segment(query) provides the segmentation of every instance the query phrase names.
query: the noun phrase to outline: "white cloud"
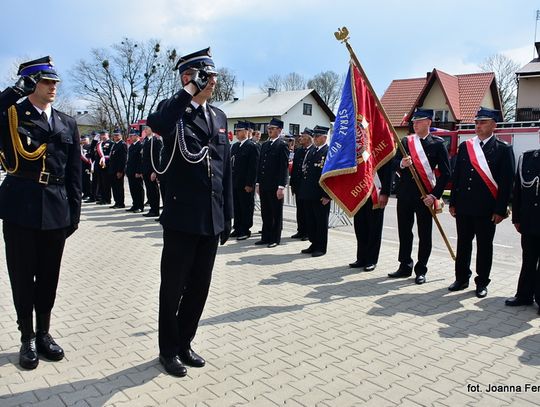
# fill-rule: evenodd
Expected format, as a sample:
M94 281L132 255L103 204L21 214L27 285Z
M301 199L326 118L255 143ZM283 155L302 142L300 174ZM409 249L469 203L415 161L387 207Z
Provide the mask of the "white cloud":
M532 44L525 46L521 47L507 50L500 52L504 55L508 57L520 65L523 66L530 62L533 58L537 58L538 56L535 49ZM534 55L533 53L534 50Z

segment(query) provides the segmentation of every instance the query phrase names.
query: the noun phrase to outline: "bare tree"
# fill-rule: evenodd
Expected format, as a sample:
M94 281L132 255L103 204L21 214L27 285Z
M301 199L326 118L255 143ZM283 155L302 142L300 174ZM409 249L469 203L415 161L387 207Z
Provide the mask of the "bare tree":
M235 88L237 81L236 77L232 71L227 68L218 68L218 78L217 82L211 101L225 101L233 99L235 95Z
M306 89L306 81L303 76L297 73L293 72L287 75L283 80L283 90L288 91L299 90Z
M495 54L485 59L479 66L482 71L487 72L494 72L501 99L503 116L505 121L512 121L515 119L516 107L516 101L517 83L515 73L521 66L514 61L503 54Z
M344 78L332 71L325 71L314 76L307 84L308 88L314 88L331 110L334 110L339 99L343 85Z
M271 76L260 86L261 91L266 92L270 88L274 89L278 92L282 90L283 86L283 81L282 77L278 74L275 74Z
M145 43L138 43L130 39L125 39L119 43L112 45L110 50L102 49L96 49L92 50L91 62L82 60L77 63L71 73L77 92L84 99L101 109L101 115L107 117L108 127L115 125L119 126L124 133L128 130L129 124L146 117L161 99L170 96L179 86L179 79L171 73L176 57L175 49L162 52L159 42L155 40L151 40Z

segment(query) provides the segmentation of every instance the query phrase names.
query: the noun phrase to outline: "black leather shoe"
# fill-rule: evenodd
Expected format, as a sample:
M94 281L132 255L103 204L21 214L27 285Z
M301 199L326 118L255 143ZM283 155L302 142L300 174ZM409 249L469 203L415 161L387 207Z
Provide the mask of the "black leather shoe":
M326 252L320 251L313 251L311 254L312 257L320 257L326 254Z
M426 282L426 278L424 274L419 274L421 275L417 275L415 279L415 283L419 285L424 284Z
M522 306L531 305L533 304L533 300L525 300L518 297L513 297L505 300L505 305L508 306Z
M167 357L160 355L159 360L161 364L164 368L167 373L173 376L179 377L183 377L187 375L187 370L180 360L178 356Z
M305 236L301 238L301 241L308 241L309 239L309 237Z
M376 264L369 264L364 267L364 271L365 271L369 272L375 270L376 266Z
M265 245L269 244L269 242L261 240L258 241L253 244L258 245Z
M365 267L365 264L358 261L356 261L352 263L349 263L349 267L352 268L361 268Z
M192 367L201 367L205 366L205 361L201 356L196 353L190 348L191 349L183 350L185 351L180 351L178 357L179 355L180 360L185 364Z
M143 209L135 209L131 212L136 213L142 213L143 211Z
M34 369L39 365L39 360L36 348L36 344L35 337L31 339L22 341L22 342L19 354L19 364L22 368L27 369Z
M272 243L270 243L266 246L269 248L273 248L278 246L278 243L274 242Z
M124 210L127 212L132 212L136 210L134 207L129 207L131 208Z
M398 269L396 272L390 273L389 272L388 277L393 278L407 278L411 276L412 275L412 271L407 271L402 269Z
M236 237L238 236L238 232L235 230L234 230L230 233L230 237Z
M487 297L488 291L487 287L483 287L477 286L476 291L475 289L476 297L481 298Z
M449 291L459 291L468 288L469 284L469 282L468 281L462 282L455 280L448 288Z
M142 216L147 217L158 217L159 215L159 213L149 211L149 212L142 215Z
M310 254L314 252L314 251L312 247L309 247L306 249L301 250L301 253L304 254Z
M239 241L247 240L249 236L247 234L243 234L239 236L238 236L236 240Z
M300 239L304 236L303 235L299 233L296 233L290 237L293 239Z
M62 348L57 344L49 333L40 333L39 330L36 334L36 344L37 350L40 355L44 356L48 359L54 361L61 361L64 357L64 352Z

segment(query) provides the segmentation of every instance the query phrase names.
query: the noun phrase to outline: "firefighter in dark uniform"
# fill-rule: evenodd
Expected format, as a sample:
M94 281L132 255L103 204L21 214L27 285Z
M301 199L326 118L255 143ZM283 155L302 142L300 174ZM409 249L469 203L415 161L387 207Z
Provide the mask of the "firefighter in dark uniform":
M326 254L328 238L328 228L330 205L330 198L326 192L320 187L319 182L328 150L328 146L326 140L328 134L329 128L321 126L315 126L313 130L313 142L314 146L310 148L305 158L303 168L303 178L299 188L298 196L304 202L306 213L306 221L308 229L308 235L311 245L306 249L300 251L305 254L311 254L312 257L318 257Z
M142 144L140 141L140 136L139 132L131 129L130 134L131 143L128 149L128 155L126 167L126 175L128 178L128 183L130 194L132 198L132 206L128 209L126 209L127 212L142 213L144 209L144 192L142 170Z
M73 118L52 108L59 79L49 56L21 64L18 71L19 79L16 84L0 93L0 160L7 174L0 188L0 217L3 221L3 232L8 270L22 343L19 355L19 362L22 368L35 369L39 362L38 354L50 360L58 361L64 357L64 351L54 340L49 332L51 312L55 301L61 262L65 241L78 227L81 207L81 174L80 141L76 123ZM34 333L33 314L35 310L36 328ZM16 102L24 96L29 96L20 103Z
M288 176L288 166L289 152L288 145L279 136L284 124L281 120L272 118L268 126L269 139L261 146L261 150L257 176L258 193L260 197L262 224L263 222L261 239L254 244L259 245L267 245L267 247L272 248L280 244L282 227L283 213L284 191L287 184Z
M481 107L475 118L475 138L460 143L453 177L449 212L456 218L457 240L457 249L455 267L455 282L448 287L450 291L462 290L468 287L469 279L472 274L470 267L472 248L472 242L475 237L477 244L475 290L477 298L484 298L488 292L493 251L493 240L497 225L508 216L508 206L512 189L514 174L514 156L512 147L492 134L497 124L502 118L498 110Z
M124 186L125 170L127 158L127 146L122 137L121 130L117 128L112 133L114 143L111 149L108 168L108 174L111 180L111 185L114 201L114 205L110 207L112 209L125 208L124 198L125 198Z
M522 257L522 265L515 297L506 300L505 305L510 306L531 305L534 301L540 306L540 149L524 152L519 161L514 182L512 209L512 221L516 229L521 235Z
M217 82L217 72L209 48L181 57L176 65L183 88L160 105L157 111L149 115L147 123L151 128L162 136L165 150L163 168L168 166L166 194L163 210L160 219L163 229L164 243L161 262L161 277L159 315L159 335L160 361L168 373L177 376L185 376L186 370L183 364L196 367L205 366L205 360L194 352L191 346L208 294L218 243L225 244L230 234L233 211L229 140L227 134L227 118L221 110L207 103L213 92Z
M378 260L380 251L382 235L384 215L384 210L388 202L391 186L392 159L380 168L377 172L379 183L375 183L374 188L380 188L378 195L378 201L375 206L371 195L354 216L354 227L357 243L357 248L356 261L348 265L352 268L362 268L366 271L371 271L375 270Z
M156 173L154 170L154 164L159 171L160 154L163 144L161 139L155 136L151 128L147 126L143 130L144 137L142 151L142 173L147 197L150 207L150 211L142 215L146 217L159 217L160 199L160 192Z
M254 202L255 187L258 163L259 159L259 152L254 142L248 138L249 123L244 121L239 121L236 126L236 136L239 141L231 147L231 159L233 190L234 214L234 234L239 241L244 240L250 237L251 233L250 229L253 224Z
M96 177L98 185L97 188L97 193L100 198L96 203L99 205L111 204L111 183L112 179L108 169L110 154L113 145L113 141L109 139L109 134L107 130L101 130L99 136L99 140L95 146L93 161L94 161L94 176Z
M291 191L295 197L297 228L297 233L296 233L290 237L295 239L308 240L308 235L307 231L308 229L306 218L306 209L303 200L298 197L298 193L303 177L302 168L307 152L310 148L314 148L312 138L313 134L313 130L307 127L306 127L300 135L299 140L301 145L295 150L293 160L290 179L290 183Z
M88 135L83 135L85 136L81 136L80 151L80 155L82 168L82 200L90 200L93 195L92 192L91 178L92 164L90 150L90 139Z
M96 131L92 131L91 136L90 144L88 147L88 152L87 156L90 160L91 164L90 173L91 177L91 193L89 197L82 202L89 203L93 203L99 200L99 181L97 175L95 171L96 162L94 161L97 156L97 152L96 148L99 141L99 133Z
M422 201L419 189L410 172L406 167L413 165L408 143L413 141L407 138L402 139L402 144L409 155L404 158L398 149L394 159L397 166L400 170L400 178L397 196L397 212L399 243L399 249L398 260L400 264L397 271L387 275L392 278L405 278L411 276L413 269L412 251L414 218L416 218L419 239L418 248L418 259L414 267L416 284L422 284L426 282L427 265L432 249L432 225L433 221L430 209L441 196L450 177L450 167L448 153L442 138L432 135L430 130L433 114L433 109L417 108L412 118L415 135L410 137L419 138L419 149L422 149L427 160L425 172L429 171L433 172L437 168L439 172L434 186L428 185L420 178L428 195ZM415 168L418 174L422 168L421 163L416 163ZM428 191L432 188L432 193Z

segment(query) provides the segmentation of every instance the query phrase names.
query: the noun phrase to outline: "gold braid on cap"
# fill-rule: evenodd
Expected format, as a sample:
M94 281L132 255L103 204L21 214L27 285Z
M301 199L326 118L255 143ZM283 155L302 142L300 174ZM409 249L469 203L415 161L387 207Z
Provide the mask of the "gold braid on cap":
M8 110L9 129L14 153L15 165L11 170L6 164L6 158L3 151L0 152L0 162L8 174L15 173L17 172L19 165L19 156L26 160L33 161L43 158L42 170L45 170L45 154L47 147L46 143L41 144L34 152L30 152L26 151L18 133L18 115L15 106L11 106Z

